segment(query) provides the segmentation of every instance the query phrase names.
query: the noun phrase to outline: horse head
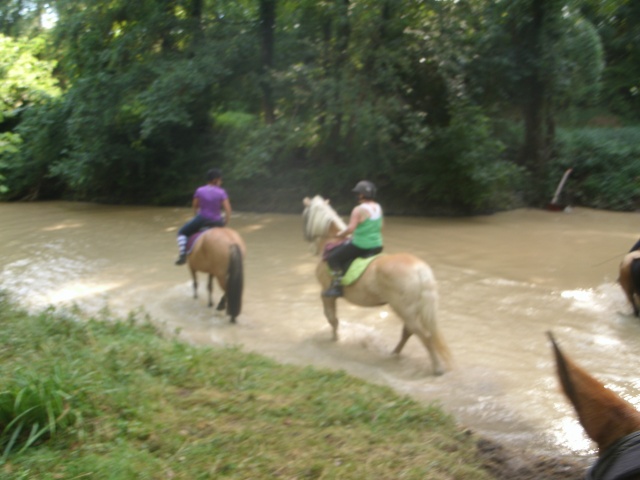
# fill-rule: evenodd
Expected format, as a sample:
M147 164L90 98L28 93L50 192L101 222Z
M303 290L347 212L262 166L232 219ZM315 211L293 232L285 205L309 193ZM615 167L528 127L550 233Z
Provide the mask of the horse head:
M306 197L303 201L304 208L303 213L303 231L304 237L307 242L316 242L316 254L320 251L319 239L323 238L325 242L332 227L337 231L346 228L346 224L329 204L329 200L317 195L312 198Z
M606 479L610 480L640 478L640 413L629 403L607 388L600 382L566 356L560 349L552 334L548 332L553 348L558 375L562 389L576 411L580 422L589 437L598 445L599 459L590 472L587 479Z

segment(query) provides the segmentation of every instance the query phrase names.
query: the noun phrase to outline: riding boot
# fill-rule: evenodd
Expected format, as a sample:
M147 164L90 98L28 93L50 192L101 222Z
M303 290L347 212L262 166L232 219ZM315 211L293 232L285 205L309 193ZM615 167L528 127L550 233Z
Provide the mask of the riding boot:
M177 240L178 245L179 249L179 258L175 261L175 265L182 265L186 263L186 249L188 238L184 235L178 235Z
M327 290L322 292L322 296L329 297L343 297L343 290L341 282L342 280L342 272L332 272L333 277L332 282Z

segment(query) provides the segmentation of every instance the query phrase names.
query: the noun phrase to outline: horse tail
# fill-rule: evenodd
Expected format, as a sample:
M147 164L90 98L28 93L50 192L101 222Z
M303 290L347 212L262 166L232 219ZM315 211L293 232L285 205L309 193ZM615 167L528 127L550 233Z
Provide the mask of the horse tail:
M438 299L437 285L430 267L426 265L419 269L420 281L420 296L418 304L418 321L424 332L430 335L434 349L447 367L452 367L452 354L439 329L437 321Z
M232 322L240 314L242 305L242 298L244 278L243 277L243 260L242 253L237 243L230 246L230 258L229 262L226 294L227 300L227 314L231 316Z

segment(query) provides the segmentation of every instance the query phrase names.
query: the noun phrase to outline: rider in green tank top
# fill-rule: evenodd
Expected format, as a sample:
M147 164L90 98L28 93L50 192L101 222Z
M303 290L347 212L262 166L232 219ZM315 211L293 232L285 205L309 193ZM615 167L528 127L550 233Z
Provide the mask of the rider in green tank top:
M346 229L338 233L338 238L346 238L351 235L350 239L336 247L327 255L326 259L331 270L333 279L329 288L322 293L325 297L337 297L342 296L342 290L341 281L344 274L353 260L358 257L369 257L381 253L383 246L383 240L381 231L383 223L383 215L381 206L374 200L376 189L372 182L364 180L357 184L353 191L358 194L358 204L352 211L349 223Z
M370 249L383 246L381 230L382 226L382 214L380 211L380 215L376 219L368 218L357 226L353 234L352 243L359 248L364 249ZM366 204L361 206L366 208Z

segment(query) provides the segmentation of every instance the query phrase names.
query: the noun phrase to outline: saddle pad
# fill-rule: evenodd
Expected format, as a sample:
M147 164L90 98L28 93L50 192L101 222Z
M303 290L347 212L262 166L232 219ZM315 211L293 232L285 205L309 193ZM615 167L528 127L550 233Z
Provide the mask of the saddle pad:
M196 241L199 237L205 230L201 230L190 236L188 239L186 248L187 254L190 254L193 247Z
M186 247L187 254L190 254L192 250L195 243L201 234L210 229L217 227L214 225L206 225L203 227L197 232L191 235L188 239Z
M341 283L344 287L350 285L359 279L371 262L380 255L380 254L365 258L359 257L353 260L347 271L343 277Z

